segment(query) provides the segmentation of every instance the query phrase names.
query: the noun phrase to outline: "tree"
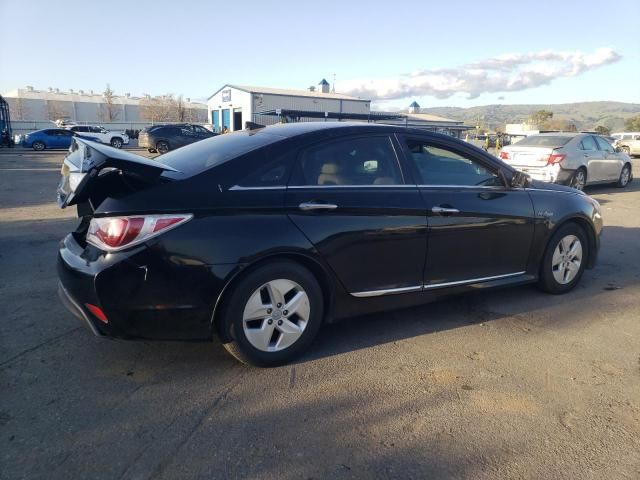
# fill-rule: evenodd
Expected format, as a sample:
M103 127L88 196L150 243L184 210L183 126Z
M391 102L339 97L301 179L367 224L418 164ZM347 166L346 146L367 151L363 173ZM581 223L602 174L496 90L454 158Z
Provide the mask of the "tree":
M182 122L189 121L187 118L188 114L188 110L184 101L183 95L179 95L176 99L174 104L175 108L175 115L178 122Z
M543 109L535 112L530 116L528 120L529 124L533 125L542 126L553 117L553 112L547 111Z
M152 122L167 122L176 121L176 101L171 93L163 96L153 97L148 95L141 99L139 104L140 108L140 117L144 120Z
M626 131L640 131L640 115L637 115L637 116L630 118L626 120L624 126Z
M120 108L115 102L116 97L114 92L108 83L104 92L103 93L103 99L104 103L100 104L98 108L98 115L101 120L109 122L112 122L118 119L120 112Z
M609 130L611 129L601 125L599 125L594 128L595 132L601 135L608 136L612 130Z
M577 126L568 120L562 119L554 119L556 120L551 120L542 125L542 129L547 130L557 130L567 132L577 132Z

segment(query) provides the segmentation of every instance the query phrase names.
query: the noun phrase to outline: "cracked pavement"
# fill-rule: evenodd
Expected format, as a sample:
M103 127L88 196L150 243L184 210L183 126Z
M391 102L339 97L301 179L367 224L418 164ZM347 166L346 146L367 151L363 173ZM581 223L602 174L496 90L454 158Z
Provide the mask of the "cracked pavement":
M61 211L53 203L62 153L16 151L0 151L0 479L130 479L221 478L302 479L319 478L447 478L497 479L530 478L631 479L640 475L640 179L625 190L597 186L587 191L602 203L605 224L599 266L586 272L578 289L564 296L549 296L529 286L455 297L429 305L358 318L323 328L310 353L293 365L272 369L254 369L236 363L218 343L124 342L94 338L58 303L55 264L57 241L76 225L75 210Z

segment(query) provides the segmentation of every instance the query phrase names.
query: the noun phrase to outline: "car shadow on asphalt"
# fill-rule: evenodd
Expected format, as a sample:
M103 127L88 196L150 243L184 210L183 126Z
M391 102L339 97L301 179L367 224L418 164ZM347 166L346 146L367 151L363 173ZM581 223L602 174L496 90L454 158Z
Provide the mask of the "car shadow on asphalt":
M552 295L540 291L533 285L529 285L460 294L415 307L372 314L340 321L322 328L310 353L298 361L304 362L428 334L476 325L489 325L506 320L516 320L524 332L543 329L561 330L565 328L577 328L593 320L594 306L600 302L605 312L613 292L623 289L637 289L640 284L640 250L629 244L629 238L640 238L640 228L627 228L611 226L604 228L599 259L595 269L586 271L579 285L572 291L563 295Z

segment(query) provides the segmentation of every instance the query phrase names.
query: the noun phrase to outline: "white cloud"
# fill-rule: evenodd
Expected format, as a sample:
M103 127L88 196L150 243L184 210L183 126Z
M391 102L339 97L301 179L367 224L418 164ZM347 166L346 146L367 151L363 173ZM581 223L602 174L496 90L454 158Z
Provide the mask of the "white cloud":
M485 93L507 92L524 90L548 84L557 78L578 76L590 70L619 61L623 57L611 48L600 48L591 53L546 51L518 54L506 54L454 68L430 69L400 75L396 77L369 80L357 79L340 82L340 91L347 94L379 100L390 100L414 97L431 96L442 99L450 97L457 93L465 93L471 99Z

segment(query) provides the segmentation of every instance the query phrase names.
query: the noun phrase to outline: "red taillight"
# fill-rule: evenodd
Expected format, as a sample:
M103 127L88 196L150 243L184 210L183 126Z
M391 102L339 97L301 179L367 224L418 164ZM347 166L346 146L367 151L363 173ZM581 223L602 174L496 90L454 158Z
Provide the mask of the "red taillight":
M547 164L550 165L556 164L561 162L566 158L566 154L552 154L548 156L547 160Z
M192 218L192 214L174 214L170 215L156 215L92 218L87 235L87 241L101 249L108 251L117 251L138 244L178 226Z
M90 312L103 323L108 324L109 322L104 312L97 306L92 304L86 303L85 305Z
M93 232L100 241L107 246L113 248L130 243L133 240L139 235L144 224L144 218L139 217L127 218L118 218L105 219L97 222L97 230Z
M509 152L505 151L501 151L499 155L499 158L505 160L509 160L510 158Z

